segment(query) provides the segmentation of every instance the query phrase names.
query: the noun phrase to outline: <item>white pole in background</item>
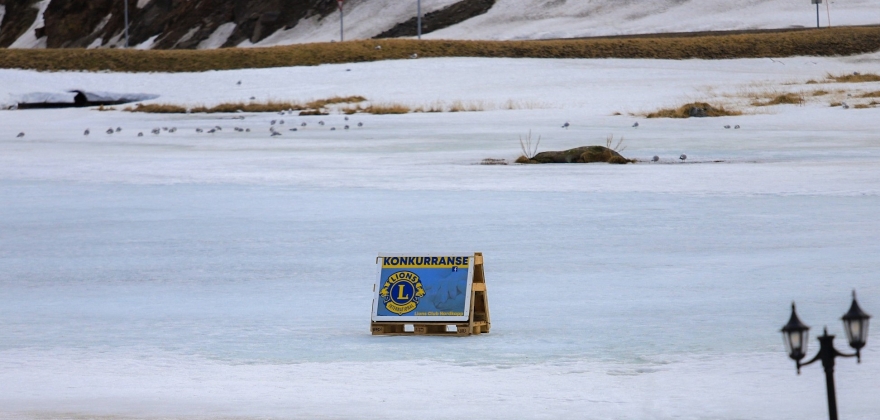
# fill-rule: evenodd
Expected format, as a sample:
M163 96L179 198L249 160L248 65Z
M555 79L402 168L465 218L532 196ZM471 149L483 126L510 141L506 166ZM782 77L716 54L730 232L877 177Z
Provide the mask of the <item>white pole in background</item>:
M128 7L128 0L123 0L125 3L124 9L125 21L125 43L124 47L127 48L129 47L129 28Z
M830 10L830 0L828 0L826 3L826 9L828 20L828 25L829 29L831 27Z
M338 0L338 5L340 13L340 42L344 42L344 30L343 9L343 4L344 0Z
M421 39L422 29L422 22L421 9L420 4L421 0L417 0L417 35L419 40Z

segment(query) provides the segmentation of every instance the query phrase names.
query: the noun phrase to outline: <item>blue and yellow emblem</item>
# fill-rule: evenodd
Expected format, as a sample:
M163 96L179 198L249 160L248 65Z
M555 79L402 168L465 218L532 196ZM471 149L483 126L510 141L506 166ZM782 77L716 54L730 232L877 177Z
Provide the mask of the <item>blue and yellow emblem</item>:
M379 295L383 298L385 306L390 312L400 315L416 310L419 299L426 295L418 275L410 271L399 271L390 275L384 283Z

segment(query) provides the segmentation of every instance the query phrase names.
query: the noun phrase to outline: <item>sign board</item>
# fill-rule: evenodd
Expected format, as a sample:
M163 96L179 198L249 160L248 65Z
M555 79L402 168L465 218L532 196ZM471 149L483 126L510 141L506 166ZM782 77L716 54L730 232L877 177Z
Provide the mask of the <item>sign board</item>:
M337 0L338 6L340 11L342 11L343 7L344 0Z
M450 253L448 254L380 254L378 260L378 277L375 286L372 313L372 321L394 321L398 322L427 321L468 321L470 313L474 270L474 253Z
M811 0L811 4L817 4L815 5L822 4L822 0Z

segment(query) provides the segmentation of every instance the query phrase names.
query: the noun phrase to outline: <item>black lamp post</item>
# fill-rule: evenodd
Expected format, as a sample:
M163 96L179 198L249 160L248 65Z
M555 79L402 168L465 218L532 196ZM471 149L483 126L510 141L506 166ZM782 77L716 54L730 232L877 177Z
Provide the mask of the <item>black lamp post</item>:
M790 358L795 360L798 374L800 374L800 368L821 360L825 371L828 403L830 420L838 420L836 402L836 397L833 373L836 357L856 357L860 364L860 350L865 346L868 333L869 315L862 311L856 300L855 291L853 291L853 301L850 309L842 318L849 344L857 352L853 354L844 354L839 352L834 348L833 343L835 336L827 334L827 326L825 329L823 335L818 337L820 348L818 354L808 362L800 363L806 354L809 327L801 322L797 316L794 303L792 303L792 313L789 321L782 329L785 346Z

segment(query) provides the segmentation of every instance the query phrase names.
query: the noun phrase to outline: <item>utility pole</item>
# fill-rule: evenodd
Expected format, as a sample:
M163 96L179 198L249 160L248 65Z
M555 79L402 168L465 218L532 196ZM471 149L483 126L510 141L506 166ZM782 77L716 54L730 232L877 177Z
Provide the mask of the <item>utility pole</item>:
M124 9L125 31L125 41L124 48L128 48L129 46L129 19L128 4L129 0L123 0L124 2Z
M822 0L811 0L812 3L816 5L817 26L817 29L820 28L820 15L819 6L822 2Z
M344 42L344 29L343 10L343 6L344 0L337 0L340 13L340 42Z
M422 22L421 5L420 7L421 0L417 0L417 35L419 40L421 39L422 29Z

